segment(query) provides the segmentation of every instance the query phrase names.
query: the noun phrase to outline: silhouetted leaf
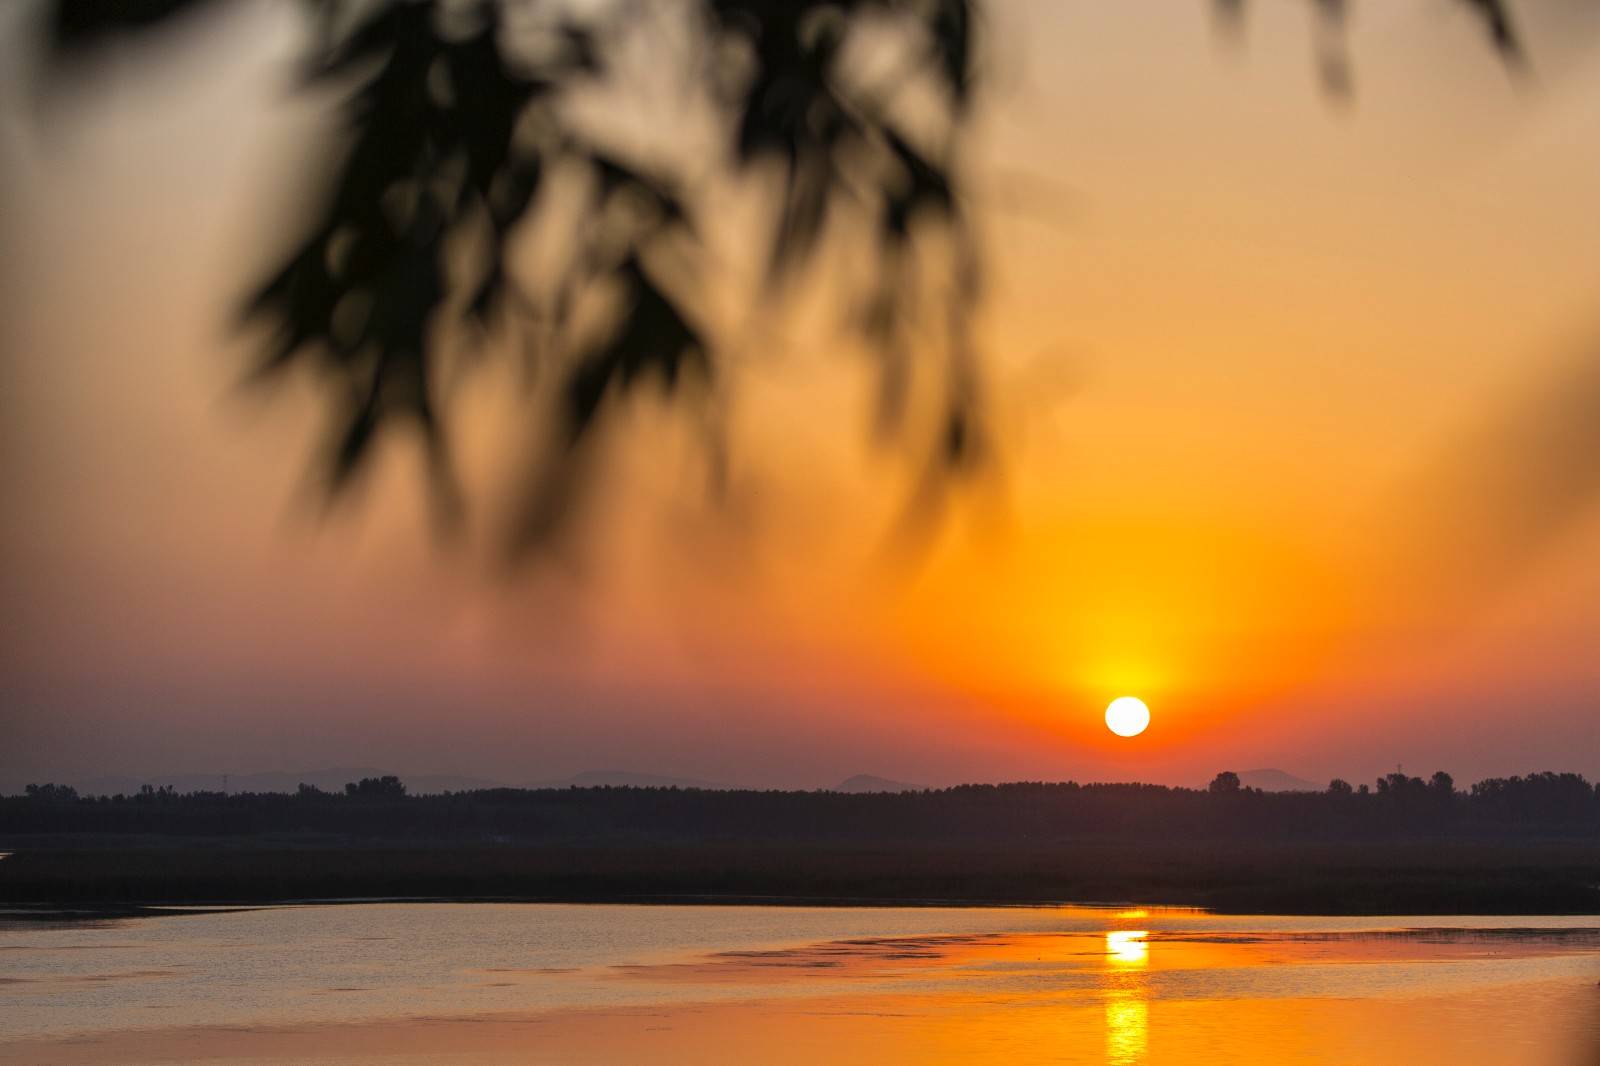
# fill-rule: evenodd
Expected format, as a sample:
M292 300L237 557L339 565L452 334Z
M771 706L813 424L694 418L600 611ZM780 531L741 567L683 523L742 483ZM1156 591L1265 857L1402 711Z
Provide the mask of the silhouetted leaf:
M548 0L309 0L301 6L321 32L304 65L310 83L344 90L345 154L304 236L248 301L247 314L270 327L262 369L308 368L324 383L334 410L327 480L335 489L350 481L391 425L412 424L425 435L436 486L448 484L447 420L436 392L438 320L448 307L486 325L514 297L512 327L540 331L535 358L561 360L562 400L551 427L555 453L528 489L549 518L573 494L583 447L605 421L608 398L650 377L671 390L687 375L713 376L717 352L684 305L694 286L657 284L645 267L664 246L689 246L715 202L696 194L707 174L662 172L600 145L563 107L576 91L611 77L611 57L648 12L633 0L577 6ZM982 457L969 317L978 293L978 259L960 193L958 135L974 88L975 0L687 0L695 27L713 44L747 55L740 74L714 74L727 109L726 145L736 172L780 171L766 273L773 290L811 265L835 217L865 229L867 291L851 305L853 320L880 357L879 431L899 433L912 373L931 360L946 379L939 431L924 444L928 478L912 490L919 501L943 498L937 480L972 468ZM576 162L588 166L594 192L576 231L578 244L543 289L518 285L510 267L518 226L544 208L550 172ZM58 0L50 6L50 54L63 61L120 34L148 34L225 0ZM867 25L902 31L908 59L889 86L863 87L840 66ZM1347 0L1308 0L1318 12L1320 71L1331 94L1350 90L1342 32ZM910 132L894 109L894 91L909 80L934 88L944 133ZM923 231L945 237L952 283L939 308L919 301ZM595 288L621 294L597 344L572 338L572 309ZM1504 0L1458 0L1482 19L1496 48L1509 59L1521 54ZM945 316L943 345L912 338L918 314ZM1219 18L1237 23L1247 0L1213 0Z

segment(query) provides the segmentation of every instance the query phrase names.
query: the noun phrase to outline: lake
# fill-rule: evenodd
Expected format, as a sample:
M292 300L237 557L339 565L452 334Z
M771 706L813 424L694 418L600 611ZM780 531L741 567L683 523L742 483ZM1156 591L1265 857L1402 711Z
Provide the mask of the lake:
M1213 915L1188 910L1100 908L855 908L401 903L388 902L173 913L111 921L0 920L0 1063L302 1062L335 1063L709 1063L1210 1063L1594 1066L1600 1062L1600 924L1595 917L1335 918Z

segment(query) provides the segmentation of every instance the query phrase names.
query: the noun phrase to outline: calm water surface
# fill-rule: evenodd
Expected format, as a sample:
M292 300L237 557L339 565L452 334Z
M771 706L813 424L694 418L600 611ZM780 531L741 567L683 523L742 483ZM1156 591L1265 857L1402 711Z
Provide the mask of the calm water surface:
M1593 918L1326 918L1211 915L1184 910L1089 908L813 908L406 904L283 907L83 923L0 923L0 1062L831 1062L1304 1063L1600 1066L1600 922Z

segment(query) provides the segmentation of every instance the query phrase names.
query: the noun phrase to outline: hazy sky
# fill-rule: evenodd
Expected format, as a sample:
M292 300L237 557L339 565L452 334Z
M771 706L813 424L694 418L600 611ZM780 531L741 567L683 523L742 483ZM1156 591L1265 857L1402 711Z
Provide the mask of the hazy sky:
M31 97L24 64L0 61L0 638L0 786L109 773L233 772L349 765L527 781L610 767L756 785L819 786L861 771L925 783L1026 778L1206 781L1217 769L1276 766L1316 780L1448 768L1460 779L1549 768L1600 774L1600 525L1592 508L1539 541L1515 534L1542 471L1513 464L1487 481L1481 448L1600 353L1600 59L1600 19L1579 3L1520 3L1534 75L1510 76L1465 13L1429 0L1354 5L1355 99L1340 105L1318 91L1308 5L1261 5L1239 47L1223 47L1201 1L992 3L989 90L972 145L990 288L979 322L1000 449L994 475L964 497L917 568L881 566L884 538L911 465L867 442L871 378L829 335L826 316L795 308L730 369L731 488L725 504L707 503L694 432L679 412L644 398L628 408L583 558L505 578L471 540L449 547L431 539L414 450L390 448L366 494L319 521L305 491L321 412L309 383L269 395L236 388L254 339L231 326L238 293L290 240L327 118L321 104L285 89L296 34L285 4L245 2L204 50L149 64L137 53L47 106ZM480 484L503 472L525 406L510 369L490 365L459 383L461 462ZM1128 692L1151 703L1152 729L1131 742L1105 732L1104 704ZM25 4L0 18L8 57L26 55Z

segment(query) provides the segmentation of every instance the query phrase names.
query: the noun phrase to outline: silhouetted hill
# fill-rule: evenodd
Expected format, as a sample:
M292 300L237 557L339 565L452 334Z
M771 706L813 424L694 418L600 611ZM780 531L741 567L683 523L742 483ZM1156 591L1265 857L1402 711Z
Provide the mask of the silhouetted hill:
M835 786L834 791L846 793L901 793L921 790L924 786L884 778L868 774L858 774L847 779Z
M1254 788L1269 792L1319 792L1323 787L1279 769L1265 768L1238 772L1242 787Z

